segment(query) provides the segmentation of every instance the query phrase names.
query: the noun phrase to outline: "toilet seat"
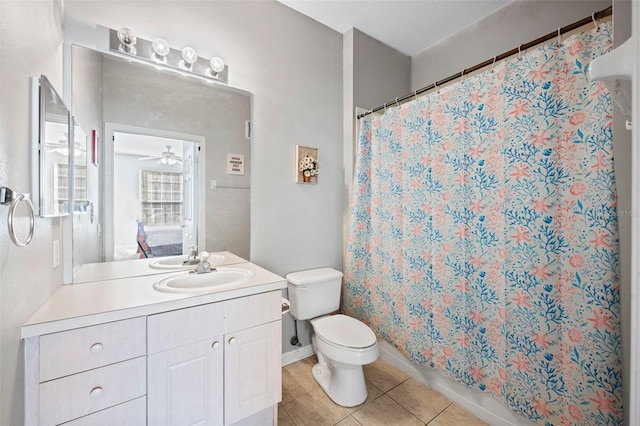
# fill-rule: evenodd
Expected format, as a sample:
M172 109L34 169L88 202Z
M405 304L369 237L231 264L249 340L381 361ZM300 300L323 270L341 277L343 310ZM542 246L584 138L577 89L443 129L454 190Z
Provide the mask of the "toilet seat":
M342 314L333 315L321 318L313 322L313 327L316 335L321 339L328 343L346 348L359 349L368 348L375 344L377 340L375 334L367 325L356 319Z

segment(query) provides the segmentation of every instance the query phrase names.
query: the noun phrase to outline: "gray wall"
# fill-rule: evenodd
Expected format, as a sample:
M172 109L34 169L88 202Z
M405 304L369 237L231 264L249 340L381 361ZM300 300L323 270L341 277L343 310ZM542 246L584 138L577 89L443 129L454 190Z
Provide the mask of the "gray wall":
M425 49L412 58L412 72L411 91L420 89L486 60L537 38L590 15L611 5L611 1L600 0L550 1L538 0L520 0L511 2L495 12L447 38Z
M45 74L62 94L62 65L61 2L43 1L15 2L0 1L0 185L9 187L20 192L30 192L29 141L29 76ZM62 268L52 269L52 241L62 239L62 219L36 218L33 242L25 248L19 249L12 244L7 233L7 206L0 206L0 381L0 425L18 425L23 423L23 367L20 327L41 304L59 287L62 280ZM21 238L25 239L28 222L25 209L20 207L16 225Z

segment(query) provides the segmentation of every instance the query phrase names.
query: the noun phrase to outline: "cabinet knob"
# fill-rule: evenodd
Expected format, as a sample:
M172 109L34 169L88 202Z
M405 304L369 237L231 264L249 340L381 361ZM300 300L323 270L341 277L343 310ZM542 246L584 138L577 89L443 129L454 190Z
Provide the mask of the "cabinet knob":
M219 341L214 341L211 345L212 349L218 349L220 345Z
M231 337L228 341L229 345L233 345L236 344L237 340L235 337Z
M91 353L95 353L94 354L101 352L103 348L103 344L99 343L94 343L90 348Z
M101 387L97 386L99 387L94 387L90 392L90 396L93 398L99 398L101 395L103 391L102 387Z

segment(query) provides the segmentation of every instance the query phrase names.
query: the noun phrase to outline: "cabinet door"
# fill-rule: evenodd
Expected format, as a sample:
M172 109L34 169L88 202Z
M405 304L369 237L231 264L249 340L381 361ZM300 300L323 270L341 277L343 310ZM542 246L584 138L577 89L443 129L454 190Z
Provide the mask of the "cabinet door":
M281 320L225 335L225 424L229 425L239 420L278 403L281 399Z
M148 425L223 425L223 344L222 337L218 337L148 356Z

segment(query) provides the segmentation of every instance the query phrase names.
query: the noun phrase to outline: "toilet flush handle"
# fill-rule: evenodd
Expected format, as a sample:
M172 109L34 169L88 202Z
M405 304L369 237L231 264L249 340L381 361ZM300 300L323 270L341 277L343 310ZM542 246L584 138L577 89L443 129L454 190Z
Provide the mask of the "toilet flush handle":
M305 287L299 286L298 289L298 291L305 292L307 291L307 287Z

